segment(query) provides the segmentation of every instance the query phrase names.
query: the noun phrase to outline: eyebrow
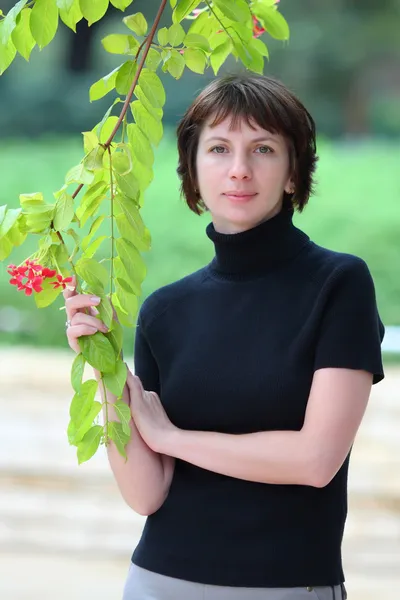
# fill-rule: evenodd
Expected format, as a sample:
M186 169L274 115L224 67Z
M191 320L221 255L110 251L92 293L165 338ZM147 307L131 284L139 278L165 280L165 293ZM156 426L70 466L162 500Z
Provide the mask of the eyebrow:
M263 137L258 137L251 140L251 143L263 141L270 141L277 142L279 141L275 138L266 136L261 136ZM213 140L218 140L230 143L230 140L226 138L218 136L214 136L212 137L204 139L207 143Z

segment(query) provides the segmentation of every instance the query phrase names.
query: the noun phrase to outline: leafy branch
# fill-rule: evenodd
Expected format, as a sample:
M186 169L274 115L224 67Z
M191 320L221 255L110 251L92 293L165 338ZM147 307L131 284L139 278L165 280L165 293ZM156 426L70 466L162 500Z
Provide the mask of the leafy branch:
M151 236L140 214L145 191L153 179L154 148L158 146L163 136L162 120L166 94L157 72L158 68L178 80L187 68L200 75L210 65L216 75L230 54L254 72L262 72L268 49L258 36L265 31L277 39L288 40L288 25L272 0L205 0L201 9L201 0L170 0L172 25L159 29L160 20L168 1L162 0L150 30L142 13L135 13L122 18L130 33L108 35L102 41L105 51L130 58L89 87L89 101L97 100L116 90L117 96L103 118L92 130L83 132L84 159L66 172L64 185L54 194L55 202L47 204L41 192L20 195L20 208L0 207L0 261L6 259L15 247L23 244L28 235L40 235L38 250L19 267L12 265L13 284L33 297L38 307L45 307L57 300L71 273L75 274L78 290L99 296L98 315L109 331L79 338L80 353L74 359L71 371L71 384L75 394L70 405L70 420L67 431L69 443L76 446L79 463L90 459L100 446L113 440L122 456L126 457L125 449L131 435L129 407L121 400L127 376L127 368L122 356L123 327L135 327L142 285L147 273L142 253L151 250ZM102 18L108 5L96 2L77 3L72 0L32 0L26 3L20 0L5 17L0 13L0 75L11 64L17 52L27 60L36 44L42 48L51 42L57 30L59 18L74 31L77 23L84 17L90 24ZM105 426L97 425L96 419L103 406L95 398L99 383L92 379L82 381L86 362L99 372L104 396ZM110 235L97 235L108 216L111 220L111 250L105 258L97 261L96 254ZM119 422L109 420L107 390L118 399L113 403ZM123 10L131 4L132 0L111 0L113 5ZM45 278L56 265L59 279L52 283ZM70 254L64 234L74 239L75 246ZM81 230L90 223L89 232L81 239L74 227ZM110 201L111 215L101 213L104 203ZM116 103L123 103L118 116L110 114ZM229 38L219 43L220 26ZM84 193L76 207L74 201L84 187ZM187 31L181 24L186 18L190 25ZM122 132L120 141L114 142L118 132ZM111 261L109 270L103 265ZM157 32L158 44L153 41ZM69 194L70 185L76 188Z

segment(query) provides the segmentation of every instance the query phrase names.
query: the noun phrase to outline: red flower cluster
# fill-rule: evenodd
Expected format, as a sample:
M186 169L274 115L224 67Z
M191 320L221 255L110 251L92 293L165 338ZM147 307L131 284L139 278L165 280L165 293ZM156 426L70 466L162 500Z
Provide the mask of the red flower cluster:
M256 38L260 37L266 30L260 24L256 16L254 15L252 16L253 22L253 37Z
M33 291L37 293L43 292L42 284L45 279L50 279L56 276L56 270L50 269L39 264L34 261L27 259L21 266L17 267L16 265L12 264L8 266L7 271L11 277L10 284L17 286L18 291L23 291L28 296L32 295ZM57 275L56 280L49 283L53 285L55 289L59 287L66 288L66 284L72 281L72 277L63 278L62 275Z

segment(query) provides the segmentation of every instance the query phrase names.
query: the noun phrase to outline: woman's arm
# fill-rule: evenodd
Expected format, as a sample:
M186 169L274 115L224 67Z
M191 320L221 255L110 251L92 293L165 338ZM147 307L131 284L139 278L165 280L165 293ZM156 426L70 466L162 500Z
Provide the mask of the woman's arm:
M161 454L149 448L140 435L131 418L130 426L132 431L131 439L126 447L127 461L120 455L113 441L107 446L107 452L110 465L118 486L124 499L131 508L140 514L147 516L159 509L167 496L172 479L174 470L175 459ZM74 277L70 287L63 291L65 301L67 316L71 323L66 331L69 346L77 353L81 352L78 338L84 335L92 335L98 331L106 332L108 329L101 320L97 318L98 312L95 307L100 302L100 298L96 298L86 294L77 294L75 287L77 282ZM109 420L120 421L113 406L117 398L108 391L107 395ZM123 393L123 401L130 405L130 392L126 384ZM103 403L103 415L105 410L103 385L99 385L100 392ZM94 368L95 379L100 380L100 372Z
M126 447L127 461L120 455L114 442L110 441L107 450L108 459L115 479L122 495L127 504L137 513L147 516L155 512L160 508L168 494L174 472L175 458L158 453L149 448L139 433L132 418L130 422L131 432L131 439ZM117 398L107 391L108 409L108 420L113 421L120 421L113 406ZM128 388L126 384L123 393L123 401L129 405L130 400ZM101 395L104 402L104 393L101 385L99 385ZM95 370L96 379L99 380L100 374ZM103 415L105 409L103 404Z
M156 394L149 395L146 402L139 402L136 394L132 410L135 415L135 421L146 443L155 450L186 461L202 468L236 478L263 483L308 485L322 488L330 482L342 465L352 445L366 408L372 384L372 375L366 371L334 368L324 368L315 372L307 407L304 425L300 431L270 431L241 435L233 435L210 432L187 431L176 428L168 419Z

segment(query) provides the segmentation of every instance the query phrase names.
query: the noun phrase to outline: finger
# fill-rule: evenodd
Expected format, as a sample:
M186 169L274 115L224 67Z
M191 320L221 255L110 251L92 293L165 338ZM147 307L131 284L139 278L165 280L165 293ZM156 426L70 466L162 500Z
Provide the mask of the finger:
M92 307L99 304L101 300L97 297L86 294L76 294L66 299L65 303L67 315L67 319L71 320L75 314L83 309Z
M76 276L74 276L72 277L72 281L70 284L63 292L64 299L70 298L71 297L75 295L77 295L76 288ZM73 290L68 288L74 288Z
M80 347L78 342L78 338L85 335L92 335L97 332L97 329L88 325L78 325L74 326L70 326L67 331L67 337L69 346L76 352L79 353L80 351Z
M74 315L71 326L84 325L89 325L98 330L104 332L108 332L109 330L105 324L101 320L94 316L91 316L81 312L79 312Z

